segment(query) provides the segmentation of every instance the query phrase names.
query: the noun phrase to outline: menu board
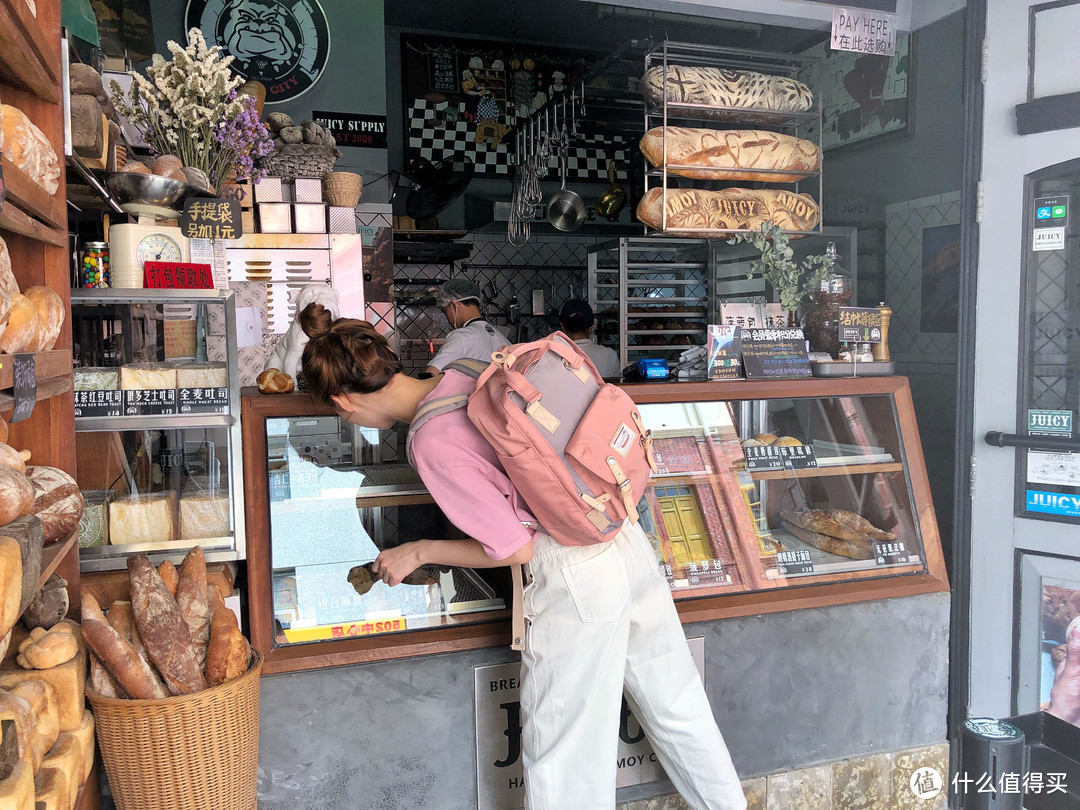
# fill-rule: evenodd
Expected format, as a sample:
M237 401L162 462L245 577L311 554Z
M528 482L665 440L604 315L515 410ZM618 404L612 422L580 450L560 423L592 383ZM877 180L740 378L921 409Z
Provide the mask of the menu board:
M807 353L803 331L798 328L757 328L742 330L742 347L743 365L747 379L780 379L808 377L812 374Z

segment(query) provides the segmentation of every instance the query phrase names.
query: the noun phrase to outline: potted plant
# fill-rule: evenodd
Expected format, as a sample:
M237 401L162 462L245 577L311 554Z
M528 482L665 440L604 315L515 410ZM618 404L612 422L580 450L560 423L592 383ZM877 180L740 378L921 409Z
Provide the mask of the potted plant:
M759 275L777 292L783 309L794 313L811 292L819 288L822 281L831 276L835 262L835 256L827 254L810 255L797 264L793 258L793 251L789 245L789 238L780 227L770 221L765 221L757 231L735 234L727 240L729 244L749 243L760 251L760 258L751 262L748 278Z

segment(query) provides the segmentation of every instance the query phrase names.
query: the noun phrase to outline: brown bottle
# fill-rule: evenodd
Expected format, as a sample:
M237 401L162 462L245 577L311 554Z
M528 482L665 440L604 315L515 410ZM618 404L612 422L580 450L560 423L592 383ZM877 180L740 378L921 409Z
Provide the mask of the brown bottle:
M881 342L872 346L872 351L875 362L885 362L890 360L890 353L888 345L888 338L889 324L891 317L892 309L883 302L879 303L879 310L881 314Z

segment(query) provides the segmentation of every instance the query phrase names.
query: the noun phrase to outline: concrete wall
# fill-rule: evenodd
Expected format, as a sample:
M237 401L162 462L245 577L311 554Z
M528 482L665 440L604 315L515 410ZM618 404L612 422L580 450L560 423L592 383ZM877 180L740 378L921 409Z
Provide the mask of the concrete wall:
M865 754L939 743L946 737L949 594L935 594L688 625L686 635L705 638L707 692L742 778ZM473 668L516 659L508 649L494 649L265 677L262 682L259 805L262 810L356 810L466 810L476 806ZM664 782L621 790L620 801L671 792Z

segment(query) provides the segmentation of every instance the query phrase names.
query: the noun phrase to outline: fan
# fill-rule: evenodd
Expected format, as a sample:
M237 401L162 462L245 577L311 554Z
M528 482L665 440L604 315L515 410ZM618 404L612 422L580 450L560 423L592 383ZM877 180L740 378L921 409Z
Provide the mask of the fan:
M458 161L446 158L433 162L421 157L415 160L404 175L392 170L389 174L392 202L400 186L410 188L406 201L406 214L417 221L432 218L449 206L465 189L473 177L475 166L468 158Z

